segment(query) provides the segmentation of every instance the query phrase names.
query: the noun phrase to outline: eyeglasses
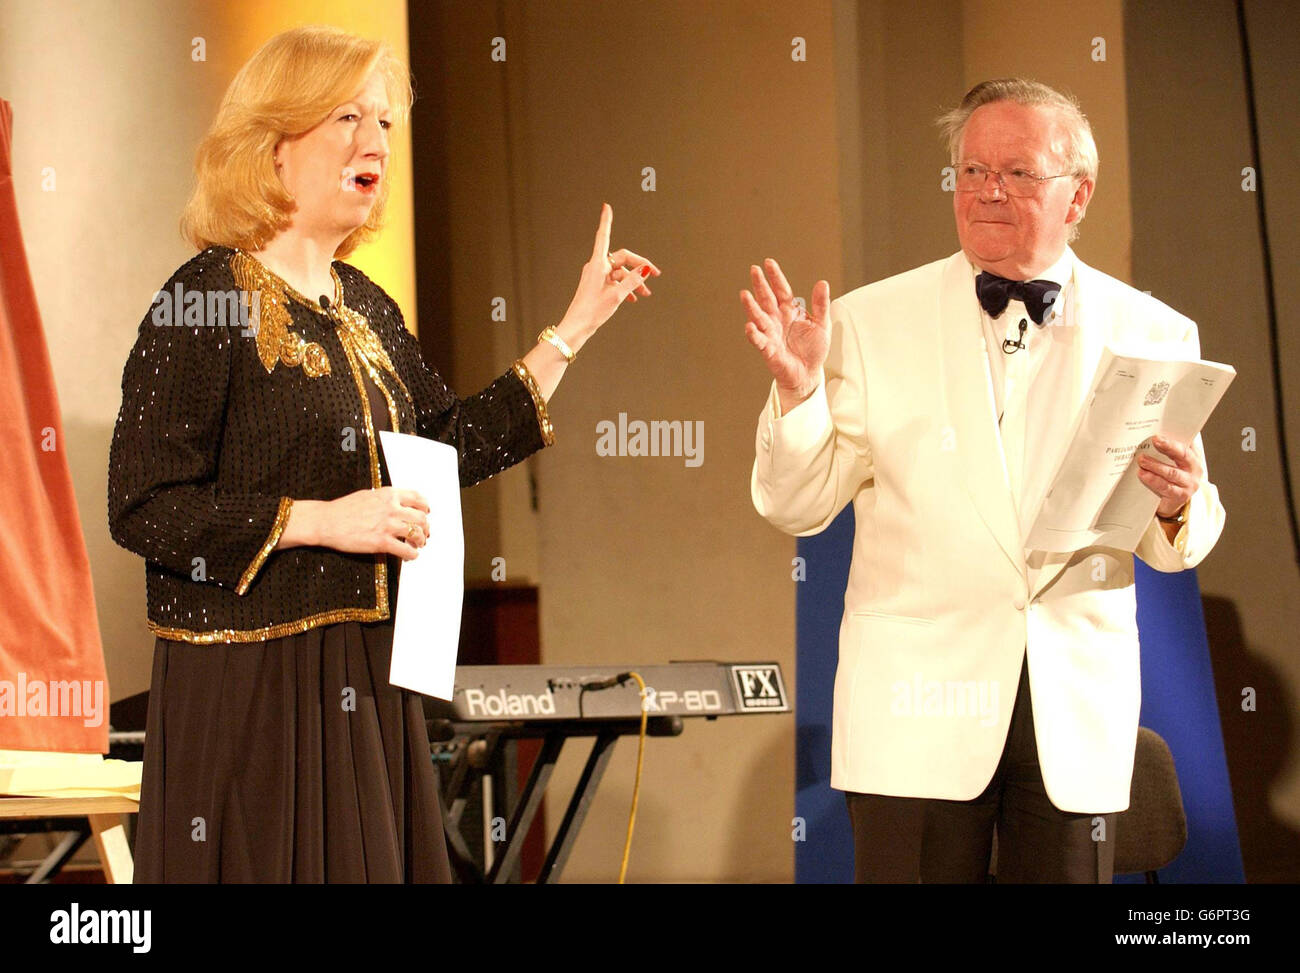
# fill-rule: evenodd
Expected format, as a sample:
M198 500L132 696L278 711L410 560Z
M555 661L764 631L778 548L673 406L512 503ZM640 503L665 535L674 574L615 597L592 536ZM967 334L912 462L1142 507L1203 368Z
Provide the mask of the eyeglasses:
M999 184L1005 193L1010 196L1025 197L1036 195L1041 184L1048 180L1070 176L1071 172L1047 176L1041 176L1028 169L1017 167L1004 170L996 169L974 162L962 162L957 165L956 188L958 192L977 192L982 190L990 173L996 176Z

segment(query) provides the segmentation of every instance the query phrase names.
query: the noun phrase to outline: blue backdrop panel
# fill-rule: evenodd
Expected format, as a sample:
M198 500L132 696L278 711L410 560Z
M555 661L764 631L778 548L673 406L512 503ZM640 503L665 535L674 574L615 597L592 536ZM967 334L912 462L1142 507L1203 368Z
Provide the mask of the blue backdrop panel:
M854 526L852 506L848 506L823 533L798 540L798 555L805 559L806 579L797 585L796 608L797 655L796 660L796 814L806 822L806 840L796 844L796 882L819 883L853 881L853 848L852 835L843 793L830 788L830 753L833 685L838 653L838 636L851 555Z
M1188 820L1189 838L1183 854L1160 874L1163 882L1242 882L1244 877L1198 584L1194 570L1171 575L1155 572L1139 561L1136 576L1143 685L1142 722L1168 741L1178 773ZM829 787L833 682L838 652L838 636L854 531L852 507L847 507L824 533L798 541L798 554L805 559L807 579L797 585L796 814L806 823L805 840L796 844L796 882L852 882L853 872L852 837L843 795Z
M1142 700L1141 723L1163 736L1173 754L1188 822L1188 842L1181 856L1159 874L1163 882L1245 882L1217 701L1197 577L1194 570L1171 574L1158 573L1139 560L1135 564L1141 656Z

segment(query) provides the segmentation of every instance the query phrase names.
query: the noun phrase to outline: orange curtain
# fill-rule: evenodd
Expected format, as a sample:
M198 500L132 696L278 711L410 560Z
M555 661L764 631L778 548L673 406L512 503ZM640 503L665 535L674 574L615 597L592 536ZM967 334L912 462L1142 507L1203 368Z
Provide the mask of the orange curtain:
M12 176L12 106L0 99L0 497L0 732L0 749L107 752L109 695L89 564L73 490L54 379L21 235Z

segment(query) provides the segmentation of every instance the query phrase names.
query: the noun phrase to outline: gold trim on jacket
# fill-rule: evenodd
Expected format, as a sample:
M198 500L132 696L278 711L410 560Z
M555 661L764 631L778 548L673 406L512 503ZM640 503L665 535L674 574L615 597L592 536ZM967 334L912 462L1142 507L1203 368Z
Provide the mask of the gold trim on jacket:
M242 576L236 589L237 594L244 595L268 557L278 544L281 536L289 518L293 502L291 498L286 497L281 499L276 519L266 541Z

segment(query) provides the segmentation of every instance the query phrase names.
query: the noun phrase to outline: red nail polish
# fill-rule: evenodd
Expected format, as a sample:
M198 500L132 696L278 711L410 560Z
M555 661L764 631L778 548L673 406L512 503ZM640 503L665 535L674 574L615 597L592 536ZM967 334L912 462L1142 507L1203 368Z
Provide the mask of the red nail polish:
M644 278L648 276L650 272L650 267L648 264L642 266L640 270L640 275Z

